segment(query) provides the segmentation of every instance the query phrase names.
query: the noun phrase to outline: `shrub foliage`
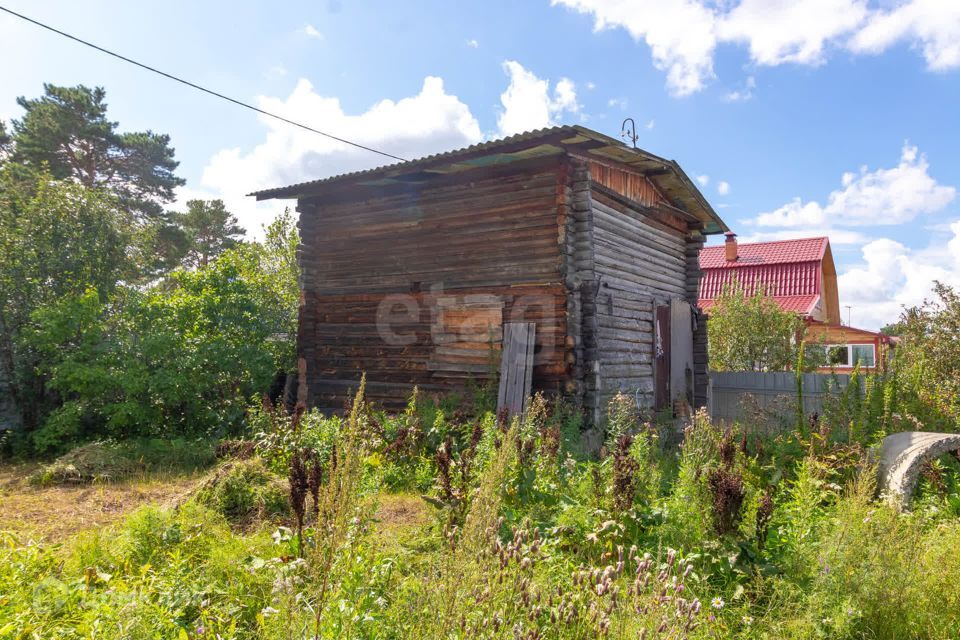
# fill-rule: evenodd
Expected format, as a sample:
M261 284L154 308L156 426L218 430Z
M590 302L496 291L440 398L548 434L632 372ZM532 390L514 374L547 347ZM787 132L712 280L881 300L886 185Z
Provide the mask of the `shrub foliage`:
M783 371L797 363L797 352L804 326L798 314L781 310L778 304L766 294L762 286L758 286L751 296L737 280L725 286L712 309L707 327L708 332L710 367L718 371Z
M287 416L267 403L253 415L260 431L254 457L224 462L192 500L176 510L145 508L117 527L77 538L60 551L8 536L0 554L0 634L4 637L96 637L257 638L557 638L630 637L663 638L948 638L960 633L955 583L960 577L955 547L960 539L960 463L941 460L926 470L914 512L901 515L875 499L873 475L860 435L870 428L838 428L833 419L857 421L868 415L838 411L776 437L744 436L745 430L715 426L701 413L686 429L680 451L664 450L624 397L612 400L608 453L598 459L575 459L559 434L570 419L565 405L535 398L526 417L508 423L485 411L459 410L448 401L415 393L406 412L390 417L364 402L362 386L350 413L339 419L310 412ZM376 505L395 491L421 491L433 514L385 534Z

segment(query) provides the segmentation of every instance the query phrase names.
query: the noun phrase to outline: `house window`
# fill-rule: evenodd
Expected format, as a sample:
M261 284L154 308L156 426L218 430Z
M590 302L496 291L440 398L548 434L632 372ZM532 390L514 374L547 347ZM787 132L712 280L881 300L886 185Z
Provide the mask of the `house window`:
M823 353L826 366L850 368L858 364L862 367L875 367L875 350L874 345L868 344L846 345L816 345L814 353Z
M875 366L875 358L874 345L866 344L858 344L856 345L851 345L852 354L854 363L858 363L864 367L871 367Z
M850 358L849 347L846 345L827 346L827 362L829 365L846 367L850 365Z

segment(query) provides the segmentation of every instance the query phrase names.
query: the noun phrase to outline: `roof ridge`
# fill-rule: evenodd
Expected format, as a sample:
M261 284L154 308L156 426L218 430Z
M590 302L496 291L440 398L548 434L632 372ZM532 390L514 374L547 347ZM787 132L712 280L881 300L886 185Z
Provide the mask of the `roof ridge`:
M813 236L811 237L763 241L738 243L738 247L765 245L783 243L791 243L818 240L824 240L829 241L829 236ZM713 245L708 247L704 247L703 250L712 249L722 249L724 248L722 244L718 245Z
M368 169L348 172L280 187L260 190L247 194L261 200L275 198L299 198L317 194L322 190L341 189L352 184L377 188L388 185L424 184L436 174L462 172L484 165L483 158L491 158L490 164L506 164L528 159L583 152L589 157L608 158L624 163L662 188L668 182L667 203L693 214L703 225L703 233L712 235L729 229L699 189L676 162L640 148L631 147L608 135L578 124L564 124L515 134L402 162L383 165Z
M439 152L403 161L382 164L369 168L337 174L318 179L304 181L284 186L262 189L246 194L246 196L257 196L259 201L261 195L324 182L371 174L387 169L397 169L406 166L414 166L441 159L483 150L498 145L524 141L524 140L559 133L565 130L588 133L593 136L598 135L605 135L590 130L580 125L563 124L550 127L545 127L482 141L466 146ZM655 154L643 151L649 155Z
M702 248L699 263L703 269L716 270L740 269L775 264L794 264L798 265L822 262L830 245L828 236L811 237L738 244L739 259L735 261L726 261L723 256L726 250L725 245L718 245Z

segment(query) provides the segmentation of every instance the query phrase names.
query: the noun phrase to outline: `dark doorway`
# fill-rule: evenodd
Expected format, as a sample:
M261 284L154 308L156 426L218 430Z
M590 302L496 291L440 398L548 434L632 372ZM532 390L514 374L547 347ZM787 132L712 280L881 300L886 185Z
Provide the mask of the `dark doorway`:
M671 358L670 354L671 334L671 309L669 305L656 307L654 322L654 382L655 386L654 403L654 408L658 411L668 408L671 402L670 389Z

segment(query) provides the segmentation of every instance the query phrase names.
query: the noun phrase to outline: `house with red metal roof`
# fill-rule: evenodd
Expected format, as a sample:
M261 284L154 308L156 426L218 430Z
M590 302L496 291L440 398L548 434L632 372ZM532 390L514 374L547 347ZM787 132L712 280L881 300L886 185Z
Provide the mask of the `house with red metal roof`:
M822 372L838 371L842 372L852 370L857 364L862 369L871 369L881 365L891 355L895 345L895 338L881 333L843 325L837 325L814 322L809 322L803 341L808 353L813 349L819 349L823 355L825 364L818 369Z
M749 296L760 287L784 309L801 315L807 324L804 342L809 348L823 349L827 364L821 371L849 370L858 364L863 368L873 368L888 356L892 343L889 337L877 332L841 325L836 271L828 237L821 237L779 241L739 244L734 233L728 232L723 246L708 247L701 250L699 260L702 273L698 301L699 308L707 314L727 285L737 280Z
M785 310L795 312L809 320L839 325L840 319L836 271L828 237L739 244L734 233L728 232L724 246L706 247L701 250L699 261L703 274L700 284L698 304L701 310L708 312L725 287L736 279L750 296L760 287Z

